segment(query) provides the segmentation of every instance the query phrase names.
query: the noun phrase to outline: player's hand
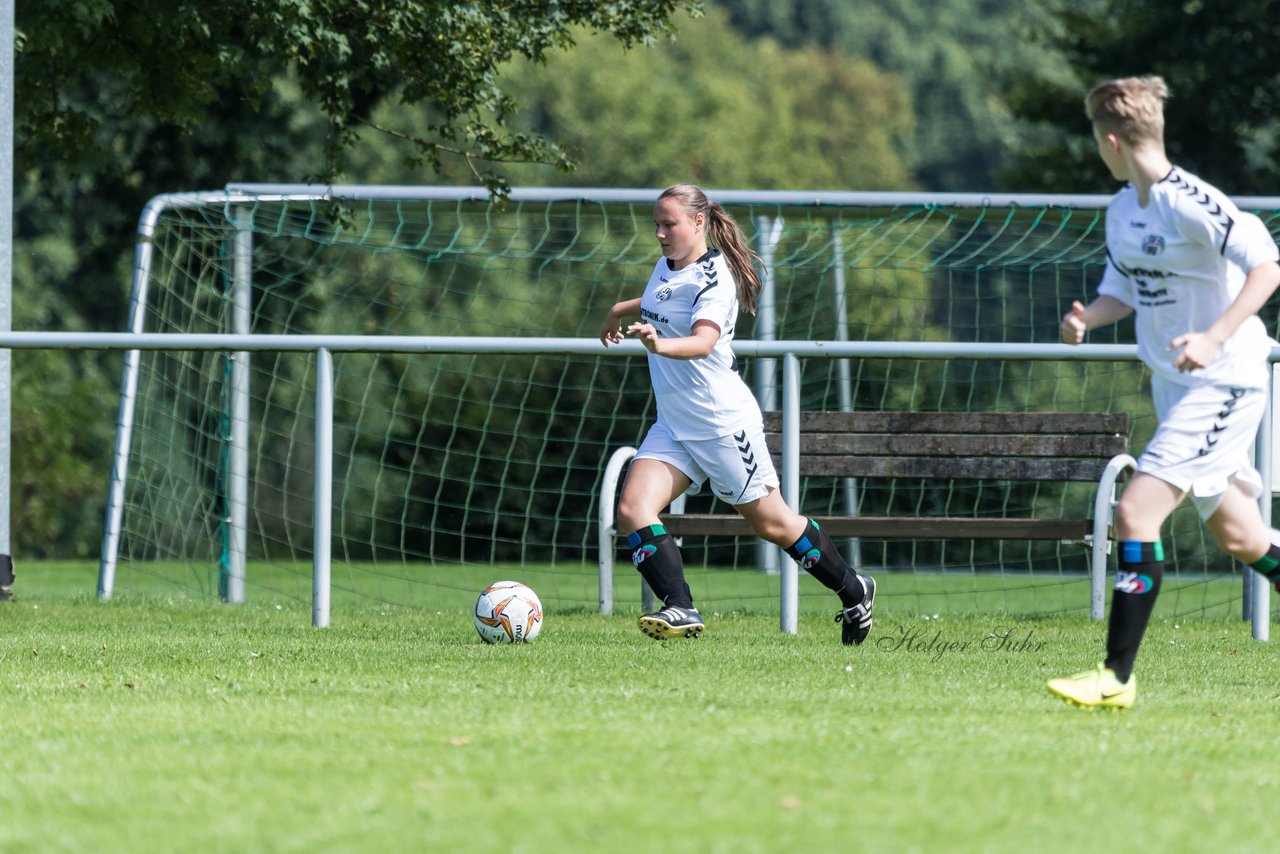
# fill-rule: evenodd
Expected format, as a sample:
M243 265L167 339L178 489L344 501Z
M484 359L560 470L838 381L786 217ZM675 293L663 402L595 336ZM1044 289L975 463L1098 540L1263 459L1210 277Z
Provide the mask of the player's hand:
M1064 315L1060 328L1060 338L1063 344L1078 345L1083 341L1087 328L1084 316L1086 307L1078 301L1073 301L1071 311Z
M624 335L619 319L611 311L606 317L600 328L599 335L599 339L605 347L618 343L624 340Z
M627 334L636 337L650 353L658 354L658 343L660 338L656 329L650 323L641 323L637 322L630 325L627 329Z
M1181 372L1189 372L1206 367L1217 357L1221 349L1221 343L1207 333L1186 333L1173 339L1168 347L1168 351L1181 350L1174 360L1174 367Z

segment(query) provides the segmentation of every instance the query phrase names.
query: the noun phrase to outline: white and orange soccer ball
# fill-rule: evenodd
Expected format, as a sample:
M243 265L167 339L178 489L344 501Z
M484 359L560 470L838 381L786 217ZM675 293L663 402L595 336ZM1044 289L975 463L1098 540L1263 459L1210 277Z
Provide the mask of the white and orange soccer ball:
M531 588L517 581L499 581L489 586L478 596L474 611L474 624L479 635L486 643L497 644L525 643L534 640L542 629L543 611L539 597Z

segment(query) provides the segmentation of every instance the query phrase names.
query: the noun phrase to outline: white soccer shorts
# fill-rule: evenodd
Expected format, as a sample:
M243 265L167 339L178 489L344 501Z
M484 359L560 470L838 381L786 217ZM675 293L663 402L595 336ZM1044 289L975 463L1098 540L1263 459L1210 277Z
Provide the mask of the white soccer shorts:
M746 504L766 496L770 488L778 488L779 480L766 444L762 425L758 424L737 430L730 435L705 440L679 441L673 437L660 419L649 430L637 452L636 459L654 459L668 463L684 473L692 483L685 493L697 494L708 479L715 496L732 505Z
M1202 520L1207 520L1217 509L1234 480L1254 497L1261 496L1263 489L1262 477L1254 467L1252 448L1265 410L1266 398L1264 390L1256 388L1241 389L1218 386L1183 386L1153 376L1153 397L1159 422L1157 431L1137 461L1137 470L1159 478L1186 492Z

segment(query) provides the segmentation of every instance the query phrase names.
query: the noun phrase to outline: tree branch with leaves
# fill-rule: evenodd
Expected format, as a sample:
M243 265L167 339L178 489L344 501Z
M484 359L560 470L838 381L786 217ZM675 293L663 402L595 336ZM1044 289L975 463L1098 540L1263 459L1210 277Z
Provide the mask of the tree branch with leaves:
M676 12L701 15L701 4L692 0L543 0L455 2L448 0L384 3L373 0L136 0L132 2L31 0L17 7L17 157L19 166L53 152L69 163L108 164L113 154L98 130L110 121L132 117L174 125L192 132L228 89L247 93L245 109L254 109L271 93L272 78L287 71L295 75L304 95L329 117L324 181L341 177L345 156L369 122L373 108L388 97L427 108L433 117L425 134L397 133L414 147L413 159L437 173L443 157L463 157L479 180L500 196L510 188L500 173L501 163L533 161L571 170L573 164L554 140L510 125L518 105L497 83L501 67L518 57L542 63L550 52L572 48L575 26L610 34L628 48L674 36Z

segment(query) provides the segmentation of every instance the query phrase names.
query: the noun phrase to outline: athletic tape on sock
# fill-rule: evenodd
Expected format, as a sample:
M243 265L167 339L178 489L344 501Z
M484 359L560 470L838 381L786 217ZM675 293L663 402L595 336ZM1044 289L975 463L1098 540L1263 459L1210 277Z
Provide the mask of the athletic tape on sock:
M660 524L640 528L627 536L628 542L632 549L637 547L642 543L667 534L667 530Z

